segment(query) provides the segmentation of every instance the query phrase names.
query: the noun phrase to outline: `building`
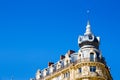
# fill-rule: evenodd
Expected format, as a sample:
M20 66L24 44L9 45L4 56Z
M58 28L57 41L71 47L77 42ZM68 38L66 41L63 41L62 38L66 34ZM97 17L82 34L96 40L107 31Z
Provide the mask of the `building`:
M110 71L105 61L105 59L102 55L100 49L99 51L100 38L95 36L91 31L91 29L89 21L88 22L86 28L86 30L83 36L79 36L78 39L78 44L80 48L78 51L79 52L72 51L74 50L68 50L68 51L65 55L61 55L59 61L55 63L51 62L48 63L48 67L42 70L39 70L37 71L35 79L30 79L33 80L113 80L111 76Z

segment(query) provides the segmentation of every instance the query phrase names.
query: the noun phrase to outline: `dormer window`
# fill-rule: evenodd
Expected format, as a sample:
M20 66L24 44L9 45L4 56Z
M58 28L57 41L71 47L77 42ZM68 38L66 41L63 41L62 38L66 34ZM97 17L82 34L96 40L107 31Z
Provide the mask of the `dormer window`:
M42 78L42 75L38 76L41 78Z
M61 66L62 65L58 65L58 70Z
M60 69L62 66L62 64L60 60L57 64L57 67L55 68Z
M80 59L81 58L81 54L79 54Z
M68 65L68 60L66 60L66 65Z
M43 73L44 77L48 74L47 69L45 69Z
M55 67L56 66L52 65L50 67L50 73L53 73L55 71Z

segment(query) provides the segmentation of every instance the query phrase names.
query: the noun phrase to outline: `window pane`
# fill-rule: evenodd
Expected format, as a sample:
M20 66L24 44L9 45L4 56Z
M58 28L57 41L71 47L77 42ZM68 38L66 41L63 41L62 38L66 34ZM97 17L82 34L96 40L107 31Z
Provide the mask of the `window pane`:
M90 61L94 61L94 53L90 53Z
M95 72L96 70L96 66L90 66L90 72Z
M70 77L70 72L66 72L64 75L64 78L69 77Z
M81 72L81 68L78 68L79 72L80 74Z

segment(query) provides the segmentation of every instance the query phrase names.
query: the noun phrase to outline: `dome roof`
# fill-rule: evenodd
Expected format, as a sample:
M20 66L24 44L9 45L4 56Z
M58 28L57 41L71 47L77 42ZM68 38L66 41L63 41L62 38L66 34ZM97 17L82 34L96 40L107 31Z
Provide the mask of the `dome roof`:
M86 31L83 36L79 36L78 39L78 43L80 47L94 47L98 48L99 46L99 44L100 38L95 36L92 32L91 29L89 21L88 22L86 27Z

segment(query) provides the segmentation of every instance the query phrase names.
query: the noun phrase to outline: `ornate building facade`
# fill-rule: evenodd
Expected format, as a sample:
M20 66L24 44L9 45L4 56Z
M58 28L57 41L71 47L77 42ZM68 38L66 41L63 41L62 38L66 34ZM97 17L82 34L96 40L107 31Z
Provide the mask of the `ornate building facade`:
M91 31L90 25L88 21L86 28L86 30L83 36L79 36L78 39L78 44L80 48L78 51L79 52L76 52L72 50L68 50L68 51L65 55L61 55L59 61L55 63L51 62L48 63L48 67L42 70L39 70L37 71L35 79L30 79L33 80L113 80L111 76L110 71L105 61L105 59L102 55L100 50L99 49L100 38L95 36Z

